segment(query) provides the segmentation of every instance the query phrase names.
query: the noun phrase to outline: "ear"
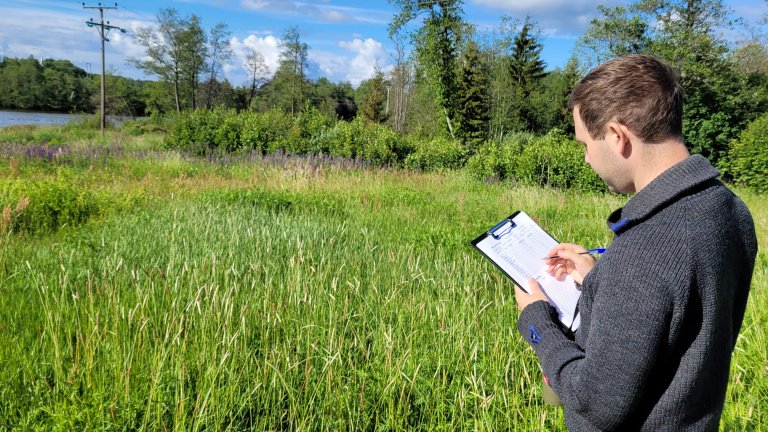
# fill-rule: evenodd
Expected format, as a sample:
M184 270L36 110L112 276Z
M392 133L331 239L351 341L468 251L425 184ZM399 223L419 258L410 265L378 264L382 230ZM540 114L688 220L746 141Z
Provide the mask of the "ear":
M632 145L631 134L626 126L618 122L609 122L607 125L607 129L605 139L610 145L611 149L617 154L625 158L631 154L632 150Z

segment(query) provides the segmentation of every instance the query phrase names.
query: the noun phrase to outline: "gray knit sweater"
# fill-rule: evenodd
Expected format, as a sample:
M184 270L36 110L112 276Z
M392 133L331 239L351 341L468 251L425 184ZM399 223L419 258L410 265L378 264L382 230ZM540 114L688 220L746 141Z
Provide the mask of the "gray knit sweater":
M752 218L746 206L717 179L718 173L704 157L694 155L663 173L609 217L609 226L616 235L608 250L584 279L580 301L581 325L573 340L560 330L550 305L541 301L530 304L521 314L517 328L534 348L545 374L564 405L566 424L570 430L717 431L724 403L731 356L743 318L757 250L757 242Z

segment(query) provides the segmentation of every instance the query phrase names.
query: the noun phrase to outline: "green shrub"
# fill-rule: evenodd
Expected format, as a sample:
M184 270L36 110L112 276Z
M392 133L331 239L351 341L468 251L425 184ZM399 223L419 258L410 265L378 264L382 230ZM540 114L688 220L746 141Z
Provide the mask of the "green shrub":
M279 110L272 110L262 113L246 113L238 114L232 110L219 109L186 111L177 115L166 141L166 146L170 148L191 150L199 154L205 154L212 150L231 152L236 150L257 151L263 154L281 152L292 154L325 154L366 161L376 166L401 165L414 148L410 140L401 136L385 126L367 123L359 118L349 122L341 121L337 122L313 107L308 107L296 116L291 116Z
M258 151L264 154L268 152L273 152L280 149L284 150L288 143L299 138L299 134L297 129L291 116L280 110L276 109L272 109L263 113L256 113L250 112L242 114L243 118L242 123L243 127L241 135L242 148L246 150Z
M496 180L500 181L513 180L518 158L528 143L534 140L534 135L527 133L519 133L508 135L502 142L490 141L481 146L477 151L467 162L466 168L471 176L481 181Z
M518 180L525 183L558 188L573 188L586 191L605 191L604 183L584 160L584 148L575 141L569 138L560 129L554 129L545 136L535 139L527 144L518 158L514 174Z
M311 138L319 134L323 131L333 126L335 120L330 117L313 106L308 106L295 117L295 122L298 127L300 138L301 136L303 142L309 142ZM309 153L314 153L314 151L309 151Z
M184 111L176 115L166 142L167 147L175 149L183 149L192 150L199 154L218 148L233 150L240 146L240 134L236 111L230 109L216 108L212 110L200 109Z
M741 134L738 140L731 142L727 158L720 168L732 177L735 183L763 192L768 191L768 113L751 122Z
M409 139L398 134L386 126L369 123L359 117L349 122L343 121L338 121L334 127L321 129L317 134L310 139L311 147L317 152L346 158L361 159L376 166L401 165L412 150L413 146Z
M325 141L319 144L321 148L327 149L330 154L341 157L350 158L361 158L362 149L366 140L366 124L361 118L356 118L349 122L339 121L333 131L327 134L323 134Z
M1 223L3 232L10 231L16 233L22 232L33 233L54 231L64 226L78 225L92 217L99 214L100 207L94 194L69 184L62 184L49 181L37 182L16 181L4 184L0 195L0 206L3 210Z
M416 147L416 150L407 157L404 164L409 168L430 171L442 169L458 169L464 166L467 154L464 148L459 141L442 138L438 138L425 142Z
M229 152L235 151L241 148L241 134L243 127L242 117L232 110L222 116L221 122L214 132L214 147L217 149Z

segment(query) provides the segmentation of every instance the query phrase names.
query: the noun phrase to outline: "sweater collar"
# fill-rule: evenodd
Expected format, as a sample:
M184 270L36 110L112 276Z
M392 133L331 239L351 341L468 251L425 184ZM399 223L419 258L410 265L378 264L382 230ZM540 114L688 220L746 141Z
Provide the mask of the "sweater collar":
M720 173L709 162L705 157L695 154L680 162L662 173L631 198L624 207L613 212L608 219L608 226L614 233L618 234L648 217L682 195L718 177Z

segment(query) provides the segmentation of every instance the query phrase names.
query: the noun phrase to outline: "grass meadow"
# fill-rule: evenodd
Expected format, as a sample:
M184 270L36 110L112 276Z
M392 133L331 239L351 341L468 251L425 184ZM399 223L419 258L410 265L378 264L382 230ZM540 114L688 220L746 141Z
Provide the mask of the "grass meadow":
M535 356L515 330L517 315L511 282L470 248L469 241L512 211L523 208L558 239L593 247L607 245L613 237L603 221L609 212L623 204L625 197L476 182L460 172L430 173L365 167L355 162L327 158L259 157L193 158L159 149L160 137L112 135L58 145L12 141L23 132L11 131L0 148L0 197L31 190L72 191L70 201L91 200L88 214L54 229L4 234L0 240L0 430L93 431L344 430L565 430L561 409L542 403L541 375ZM768 430L768 259L761 249L742 333L736 348L721 430ZM761 246L768 242L768 197L737 189L754 214Z

